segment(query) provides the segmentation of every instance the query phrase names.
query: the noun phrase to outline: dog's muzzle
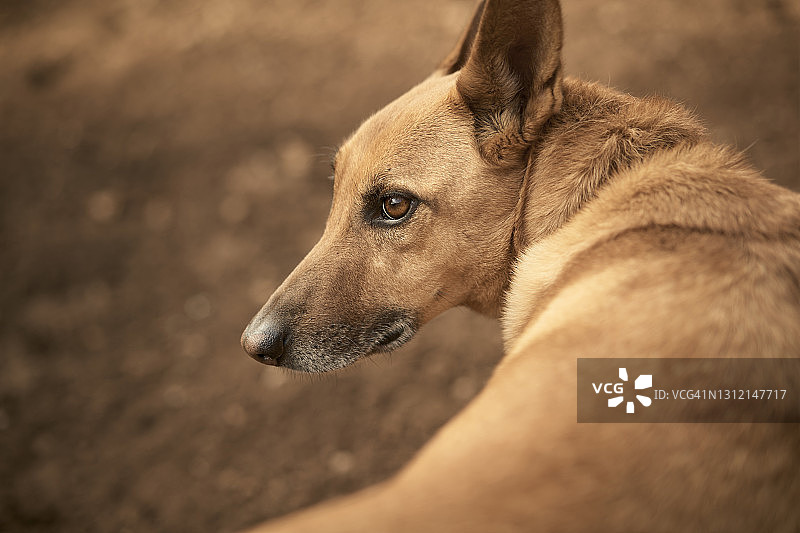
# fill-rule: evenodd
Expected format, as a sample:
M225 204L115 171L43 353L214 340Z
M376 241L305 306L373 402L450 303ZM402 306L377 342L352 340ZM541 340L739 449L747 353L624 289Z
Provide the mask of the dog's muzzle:
M242 335L241 344L250 357L263 364L307 372L325 372L346 366L361 358L377 353L392 351L412 338L416 330L416 323L409 312L397 309L370 313L371 321L358 321L354 324L343 321L334 322L318 320L304 322L301 313L265 307L250 322Z

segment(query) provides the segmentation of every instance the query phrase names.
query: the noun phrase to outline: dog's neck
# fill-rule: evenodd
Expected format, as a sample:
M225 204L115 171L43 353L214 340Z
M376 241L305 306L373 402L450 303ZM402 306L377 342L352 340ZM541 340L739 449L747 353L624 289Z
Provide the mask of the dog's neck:
M597 84L567 78L564 82L564 96L561 111L551 118L531 150L516 212L511 254L515 260L527 247L558 230L580 209L598 194L600 189L620 171L659 152L686 143L696 143L707 134L705 130L687 110L669 101L654 98L638 99Z
M509 247L503 271L485 281L476 298L466 301L467 306L486 315L498 317L503 313L504 299L510 286L514 266L521 255L528 247L556 232L600 192L604 185L622 171L663 151L687 144L698 143L706 134L705 128L687 110L670 101L654 98L639 99L597 84L569 78L563 82L563 101L560 111L551 117L529 150L526 167L511 172L525 177L520 182L519 199L513 212L509 214Z

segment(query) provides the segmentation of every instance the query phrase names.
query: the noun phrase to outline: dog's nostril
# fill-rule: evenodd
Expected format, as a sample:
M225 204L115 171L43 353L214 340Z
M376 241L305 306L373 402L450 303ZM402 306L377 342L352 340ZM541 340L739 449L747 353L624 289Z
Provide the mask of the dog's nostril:
M242 338L242 345L245 351L254 359L264 364L277 366L280 358L284 354L285 339L285 335L281 328L263 324L258 327L246 330Z

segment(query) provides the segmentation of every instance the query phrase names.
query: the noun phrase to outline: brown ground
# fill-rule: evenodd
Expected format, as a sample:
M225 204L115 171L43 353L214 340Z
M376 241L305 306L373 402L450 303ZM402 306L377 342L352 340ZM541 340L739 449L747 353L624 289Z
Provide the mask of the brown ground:
M425 76L448 50L471 11L472 1L238 0L20 0L0 3L0 190L2 205L0 272L0 531L229 531L383 479L409 459L419 446L481 388L501 354L497 324L464 311L451 311L426 328L415 341L397 353L331 376L298 377L255 364L238 347L239 334L249 318L320 235L330 199L327 158L333 147L366 116ZM603 81L636 94L661 93L683 101L706 118L718 140L746 148L753 162L778 183L800 190L798 32L800 9L794 0L624 1L566 0L567 72Z

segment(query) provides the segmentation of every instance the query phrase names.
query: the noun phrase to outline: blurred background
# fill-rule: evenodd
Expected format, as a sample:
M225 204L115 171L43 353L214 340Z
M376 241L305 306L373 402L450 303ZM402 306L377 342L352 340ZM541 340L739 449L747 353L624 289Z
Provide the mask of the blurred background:
M446 421L479 391L502 354L498 324L463 310L450 311L425 328L414 341L391 356L380 356L334 375L300 376L254 363L239 348L239 335L249 319L321 235L330 200L328 159L335 146L367 116L426 76L455 42L472 11L473 0L270 0L5 0L0 2L0 359L0 531L230 531L381 480L397 470ZM800 190L800 60L798 50L800 4L792 0L564 1L567 73L606 83L637 95L659 93L683 102L703 116L717 140L739 146L772 181Z

